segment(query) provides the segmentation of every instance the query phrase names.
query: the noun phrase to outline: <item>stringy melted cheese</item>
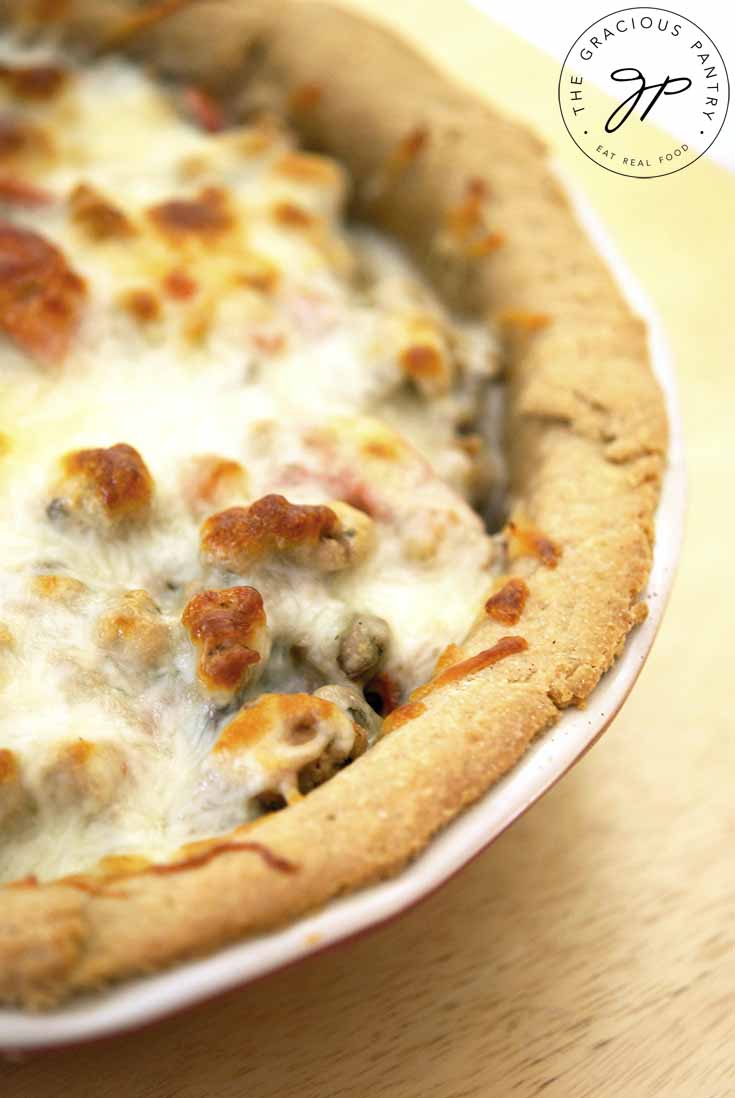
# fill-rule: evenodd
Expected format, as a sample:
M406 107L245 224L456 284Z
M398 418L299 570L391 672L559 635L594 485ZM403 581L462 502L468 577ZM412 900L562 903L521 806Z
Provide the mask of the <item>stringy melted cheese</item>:
M479 519L464 501L476 471L457 431L497 362L492 336L484 326L455 323L397 249L368 231L347 230L341 217L347 182L339 166L321 158L304 161L287 133L271 126L206 134L177 112L170 98L125 62L107 61L68 79L59 94L44 102L22 102L0 92L0 114L29 119L49 137L51 152L12 163L12 172L52 196L45 206L0 205L0 217L32 229L57 245L88 286L88 299L65 361L48 368L0 336L0 483L5 517L0 534L0 752L11 752L19 775L0 774L0 877L53 876L91 867L104 855L133 852L164 859L193 838L225 831L259 813L255 797L270 786L267 765L252 756L240 784L215 799L208 764L213 743L234 712L218 710L198 688L195 653L180 620L188 598L203 588L250 584L262 595L273 647L262 676L237 704L270 692L312 691L322 684L348 682L337 662L338 641L355 612L376 614L388 621L391 637L385 669L403 696L430 675L441 649L465 636L489 587L491 544ZM237 576L202 563L199 552L200 513L194 514L182 486L190 457L204 453L239 462L248 478L242 505L278 491L295 503L323 504L358 491L372 500L377 543L363 563L331 574L275 558ZM62 454L121 442L139 450L156 484L151 519L138 530L104 534L48 518L46 508ZM170 654L153 669L131 668L98 643L99 618L130 588L148 591L171 635ZM195 197L210 186L223 193L229 227L218 236L169 239L148 211L157 204ZM79 183L93 187L122 213L134 231L120 239L95 240L71 217L70 194ZM454 374L445 392L423 393L398 365L402 349L428 332ZM68 792L62 768L80 744L94 743L100 766L82 758L91 792ZM47 573L75 579L88 589L65 602L38 595L37 577ZM124 305L131 290L154 294L157 315L143 320ZM3 59L36 63L47 56L7 47ZM188 295L169 291L171 271L189 280Z

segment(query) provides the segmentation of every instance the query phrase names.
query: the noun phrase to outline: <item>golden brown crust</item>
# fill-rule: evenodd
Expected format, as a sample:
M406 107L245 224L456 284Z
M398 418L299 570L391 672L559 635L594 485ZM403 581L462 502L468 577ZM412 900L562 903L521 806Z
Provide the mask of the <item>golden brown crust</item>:
M529 544L512 547L514 572L529 588L514 645L503 641L509 626L486 614L438 671L443 685L396 711L391 732L359 760L286 810L266 817L252 830L262 850L229 842L167 877L150 872L101 879L91 891L61 883L4 890L0 922L0 999L38 1006L86 988L177 961L253 931L283 923L339 894L395 872L438 830L518 760L534 736L556 720L560 707L585 700L644 611L639 601L651 565L652 523L668 439L662 398L648 368L643 324L632 315L595 250L579 228L535 138L454 86L392 35L360 21L361 50L371 63L343 65L343 50L354 38L356 16L307 0L272 5L268 0L215 0L169 5L169 17L148 21L145 35L130 30L127 5L109 0L77 0L68 5L63 30L73 42L92 45L116 40L161 71L201 86L239 113L288 108L305 141L342 160L354 177L356 208L405 242L452 304L503 317L510 365L511 474L516 529L534 529L559 550L545 561ZM448 664L468 661L475 674L447 677ZM483 668L483 655L501 643L506 657ZM0 0L0 12L18 12L19 5ZM292 866L286 874L261 851Z

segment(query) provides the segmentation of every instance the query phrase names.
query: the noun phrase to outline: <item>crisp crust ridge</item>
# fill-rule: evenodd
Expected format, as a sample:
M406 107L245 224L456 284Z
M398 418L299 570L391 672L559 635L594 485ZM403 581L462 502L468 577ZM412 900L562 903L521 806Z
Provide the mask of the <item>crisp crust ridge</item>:
M562 706L582 703L621 650L628 632L646 612L639 599L650 569L654 515L666 452L667 428L662 397L648 367L644 327L623 301L608 271L577 223L535 137L452 84L393 35L344 11L309 0L272 5L266 0L198 0L161 6L168 14L131 34L130 13L141 9L123 0L69 0L59 5L61 35L82 48L121 47L170 76L184 76L234 100L239 113L266 108L289 111L303 139L345 162L356 183L356 208L405 243L452 304L492 313L504 324L510 356L509 446L515 515L537 527L562 548L557 568L527 559L519 563L529 596L517 629L529 648L428 695L409 718L361 758L298 803L247 828L258 843L213 842L211 855L165 876L149 870L100 880L3 888L0 915L0 1000L40 1008L78 991L194 956L248 933L276 926L340 894L395 872L445 824L515 763L536 734L554 722ZM483 180L486 212L497 243L484 255L447 247L446 226L469 184ZM509 626L484 615L453 657L458 662L494 646ZM381 62L362 68L337 63L357 24L364 52ZM0 0L0 17L32 26L37 5L27 0ZM287 874L253 848L260 845L297 869Z

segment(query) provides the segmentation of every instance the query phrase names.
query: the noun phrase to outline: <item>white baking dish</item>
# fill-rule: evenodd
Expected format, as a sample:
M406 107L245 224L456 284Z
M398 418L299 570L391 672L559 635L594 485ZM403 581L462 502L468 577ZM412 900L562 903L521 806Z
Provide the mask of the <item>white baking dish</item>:
M435 838L422 855L395 878L341 899L281 930L252 938L166 972L126 982L108 991L76 999L70 1004L40 1015L0 1009L0 1049L12 1055L27 1050L87 1041L134 1028L253 980L315 952L334 945L394 917L432 892L477 855L552 785L587 751L612 721L633 686L655 639L671 587L682 540L685 500L682 433L674 376L661 326L591 210L566 182L581 218L635 308L649 323L651 353L655 370L665 393L671 430L670 456L657 517L654 563L647 592L649 614L645 622L633 632L620 659L600 683L584 710L566 710L555 727L535 744L513 770Z

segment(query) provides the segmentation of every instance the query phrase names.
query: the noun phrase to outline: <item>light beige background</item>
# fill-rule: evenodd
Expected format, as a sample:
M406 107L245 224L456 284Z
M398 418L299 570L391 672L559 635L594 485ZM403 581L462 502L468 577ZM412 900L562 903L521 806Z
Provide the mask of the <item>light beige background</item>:
M735 740L733 736L735 501L735 385L733 265L735 178L705 160L663 180L635 181L609 174L582 157L562 129L556 102L557 65L458 0L361 0L360 5L402 28L452 71L543 133L573 177L583 186L665 320L678 363L687 439L691 498L686 546L669 614L637 688L607 735L568 777L451 884L393 926L140 1034L0 1069L2 1098L201 1098L349 1098L487 1098L491 1096L724 1098L735 1094Z

